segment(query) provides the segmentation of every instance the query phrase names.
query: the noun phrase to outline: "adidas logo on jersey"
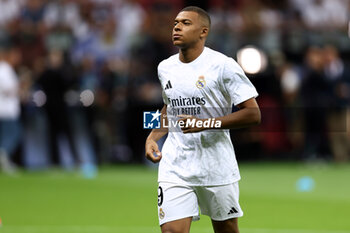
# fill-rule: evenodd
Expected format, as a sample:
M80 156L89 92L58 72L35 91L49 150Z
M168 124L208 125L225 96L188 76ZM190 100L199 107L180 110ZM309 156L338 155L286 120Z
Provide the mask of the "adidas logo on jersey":
M236 213L238 213L238 212L233 206L230 211L229 210L228 215Z
M164 90L166 90L172 88L172 86L170 80L169 80L166 85Z

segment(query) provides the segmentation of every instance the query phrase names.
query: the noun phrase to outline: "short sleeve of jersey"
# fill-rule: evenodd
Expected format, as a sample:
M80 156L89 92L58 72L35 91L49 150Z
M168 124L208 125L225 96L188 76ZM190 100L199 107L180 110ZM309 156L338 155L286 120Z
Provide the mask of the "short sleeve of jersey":
M168 100L168 99L164 90L164 88L163 81L164 83L162 76L160 67L160 63L158 66L157 73L158 71L158 76L160 83L162 87L162 96L164 104L167 105L169 101Z
M162 96L164 104L167 105L169 104L169 101L167 97L165 92L164 91L163 89L162 91Z
M258 94L255 88L248 78L245 74L241 67L231 58L227 58L224 65L222 76L223 85L225 90L230 97L232 103L235 105L239 104L251 98L254 98L258 96Z

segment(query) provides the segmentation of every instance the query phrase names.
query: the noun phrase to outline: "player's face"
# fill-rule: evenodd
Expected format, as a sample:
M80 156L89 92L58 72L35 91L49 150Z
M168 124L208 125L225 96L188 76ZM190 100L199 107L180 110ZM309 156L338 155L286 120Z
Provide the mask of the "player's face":
M183 11L179 13L175 19L172 34L172 40L174 45L179 47L182 48L189 47L199 41L201 37L203 27L200 21L200 18L196 12L187 11Z

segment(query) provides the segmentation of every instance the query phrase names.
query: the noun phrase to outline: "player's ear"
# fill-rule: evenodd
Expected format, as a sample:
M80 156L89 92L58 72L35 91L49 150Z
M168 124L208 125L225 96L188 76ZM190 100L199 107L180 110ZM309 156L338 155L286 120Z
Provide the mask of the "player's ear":
M207 27L202 27L202 29L200 37L202 38L206 38L207 37L209 32L209 28Z

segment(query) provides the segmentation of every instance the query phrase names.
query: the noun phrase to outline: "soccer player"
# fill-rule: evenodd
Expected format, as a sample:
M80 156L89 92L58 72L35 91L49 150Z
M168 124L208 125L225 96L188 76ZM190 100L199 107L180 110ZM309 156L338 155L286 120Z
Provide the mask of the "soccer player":
M238 183L240 176L233 146L230 138L229 129L238 128L254 125L260 123L260 111L255 99L258 95L256 90L237 63L233 59L204 46L210 29L210 17L203 9L191 6L180 11L175 20L172 35L173 44L179 48L179 53L161 62L158 67L158 74L163 90L164 106L161 111L162 117L167 123L159 129L153 129L146 141L145 147L146 157L153 162L160 162L158 176L158 208L159 222L163 233L189 233L191 222L199 219L199 208L202 213L210 217L215 233L239 233L237 218L243 215L239 202L239 188ZM156 142L168 132L167 138L160 153ZM232 114L232 105L240 109Z

